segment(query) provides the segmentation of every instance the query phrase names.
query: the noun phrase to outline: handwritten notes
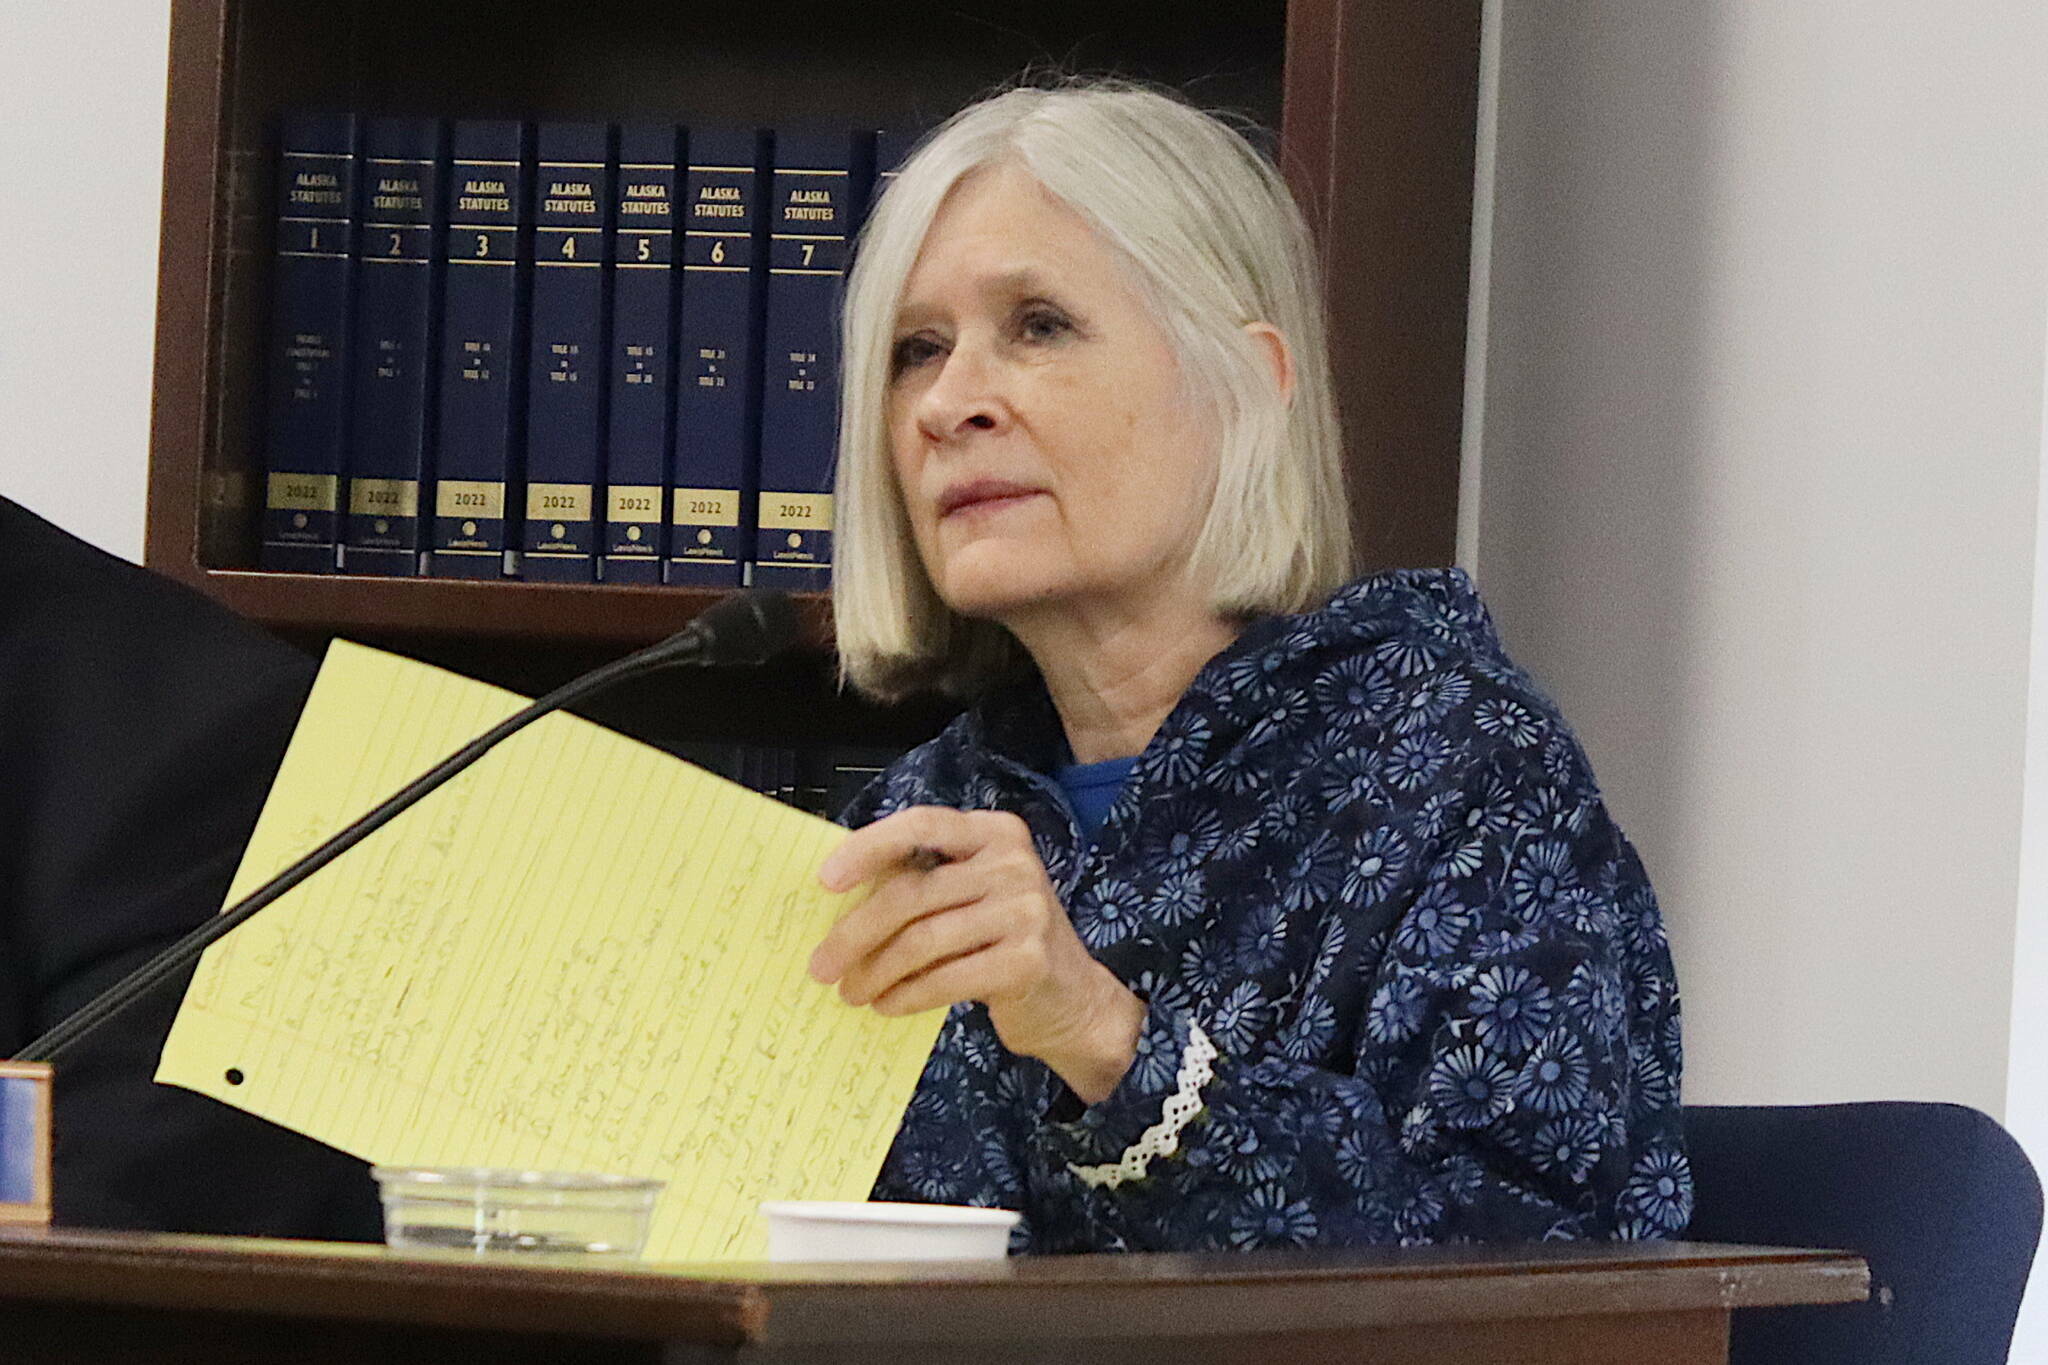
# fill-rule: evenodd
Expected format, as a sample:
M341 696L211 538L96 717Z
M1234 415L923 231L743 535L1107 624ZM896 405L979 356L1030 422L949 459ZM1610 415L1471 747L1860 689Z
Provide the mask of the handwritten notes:
M766 1253L760 1199L865 1199L937 1033L939 1014L892 1020L849 1008L803 973L810 949L854 898L820 890L814 871L843 831L570 715L537 722L206 952L170 1034L156 1079L196 1090L376 1162L560 1169L659 1177L668 1181L645 1256L654 1260L756 1259ZM522 703L517 696L413 662L338 641L331 648L230 893L230 902Z

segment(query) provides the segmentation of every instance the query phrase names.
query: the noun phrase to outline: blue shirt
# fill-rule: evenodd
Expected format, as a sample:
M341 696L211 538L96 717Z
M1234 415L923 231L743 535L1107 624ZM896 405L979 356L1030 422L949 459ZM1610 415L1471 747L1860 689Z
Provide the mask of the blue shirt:
M1679 1108L1680 1020L1677 989L1657 902L1635 852L1610 817L1579 745L1552 703L1508 658L1470 582L1457 571L1399 571L1359 580L1312 614L1259 620L1203 668L1137 760L1092 842L1077 825L1051 772L1065 741L1043 685L1034 677L994 693L879 777L845 814L851 826L918 803L1012 811L1022 818L1083 944L1148 1005L1133 1064L1113 1094L1084 1108L1042 1063L1007 1052L980 1004L951 1010L872 1193L875 1198L1003 1206L1023 1211L1015 1251L1141 1250L1678 1235L1693 1201ZM1184 1066L1197 1029L1218 1051L1195 1117L1143 1176L1112 1188L1082 1179L1081 1170L1118 1161L1200 1069Z
M1137 761L1136 755L1086 764L1066 764L1057 769L1055 776L1070 805L1083 833L1091 840L1095 837Z

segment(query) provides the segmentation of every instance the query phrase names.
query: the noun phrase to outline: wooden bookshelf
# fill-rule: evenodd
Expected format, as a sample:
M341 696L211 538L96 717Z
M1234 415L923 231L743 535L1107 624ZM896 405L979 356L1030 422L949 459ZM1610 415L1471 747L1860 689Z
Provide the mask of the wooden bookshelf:
M517 638L574 643L631 645L660 639L682 628L696 614L725 595L724 589L390 578L275 573L250 570L207 568L199 581L206 590L245 617L283 629L320 628L347 635L372 632ZM826 594L797 594L806 639L822 643L830 637L830 607Z
M659 118L781 125L820 121L890 127L928 123L1030 64L1104 70L1175 84L1206 105L1235 108L1281 130L1282 162L1316 229L1327 264L1339 395L1348 425L1353 509L1366 566L1449 562L1454 542L1480 3L1476 0L955 0L875 4L868 0L753 0L741 6L676 5L665 0L494 0L173 0L146 561L255 619L303 636L500 641L505 648L616 648L664 636L717 597L716 591L285 575L254 571L270 276L271 131L282 109L315 106L454 116ZM814 640L829 637L829 608L821 597L806 605Z

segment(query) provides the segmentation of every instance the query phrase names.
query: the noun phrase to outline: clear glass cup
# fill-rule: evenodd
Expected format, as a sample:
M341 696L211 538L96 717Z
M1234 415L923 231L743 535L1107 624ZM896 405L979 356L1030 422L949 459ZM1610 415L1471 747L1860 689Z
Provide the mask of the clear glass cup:
M383 1202L386 1244L392 1248L455 1250L483 1254L560 1253L622 1257L637 1257L646 1242L654 1203L664 1187L663 1181L610 1175L481 1168L378 1167L373 1168Z

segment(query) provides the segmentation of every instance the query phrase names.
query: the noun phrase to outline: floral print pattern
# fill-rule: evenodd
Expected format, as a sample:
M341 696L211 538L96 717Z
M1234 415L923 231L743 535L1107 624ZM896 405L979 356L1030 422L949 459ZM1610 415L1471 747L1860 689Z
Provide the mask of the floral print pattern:
M1148 1250L1679 1235L1691 1216L1692 1184L1681 1135L1679 1003L1662 920L1638 857L1608 815L1581 749L1550 700L1507 657L1469 580L1448 570L1387 572L1347 586L1315 613L1257 621L1201 672L1143 753L1092 843L1082 835L1050 773L1063 754L1056 715L1035 677L997 691L877 779L843 817L853 827L917 803L1010 810L1023 818L1084 944L1149 1004L1135 1061L1115 1094L1084 1107L1044 1065L1006 1052L979 1005L952 1010L873 1192L876 1198L1007 1206L1024 1212L1014 1251ZM1119 1188L1089 1188L1069 1167L1116 1162L1171 1095L1193 1023L1221 1054L1177 1150Z

